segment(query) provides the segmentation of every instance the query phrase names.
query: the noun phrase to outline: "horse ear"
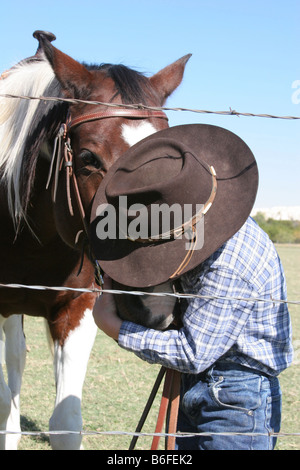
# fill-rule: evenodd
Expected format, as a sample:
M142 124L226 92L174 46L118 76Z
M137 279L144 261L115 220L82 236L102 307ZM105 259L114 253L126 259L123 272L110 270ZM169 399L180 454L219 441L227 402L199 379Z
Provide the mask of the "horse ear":
M62 89L66 97L71 98L84 99L87 95L91 79L91 75L85 66L81 64L56 48L51 43L51 38L42 31L34 36L39 40L39 47L38 51L39 53L43 52L51 66L56 76L62 87Z
M185 68L187 62L190 58L192 54L188 54L163 69L151 77L150 81L152 85L158 92L161 98L161 105L163 105L166 100L180 84L182 80Z

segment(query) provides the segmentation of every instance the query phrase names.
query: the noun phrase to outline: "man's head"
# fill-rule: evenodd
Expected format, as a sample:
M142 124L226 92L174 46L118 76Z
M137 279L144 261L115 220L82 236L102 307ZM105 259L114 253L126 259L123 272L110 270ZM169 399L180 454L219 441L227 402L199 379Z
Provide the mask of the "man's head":
M248 217L255 201L258 183L258 172L256 162L250 149L239 137L225 129L215 126L195 124L169 128L151 135L128 150L110 169L95 196L91 215L90 232L93 251L103 270L112 278L121 284L137 287L145 287L160 284L170 279L175 279L201 263L206 259L240 229Z

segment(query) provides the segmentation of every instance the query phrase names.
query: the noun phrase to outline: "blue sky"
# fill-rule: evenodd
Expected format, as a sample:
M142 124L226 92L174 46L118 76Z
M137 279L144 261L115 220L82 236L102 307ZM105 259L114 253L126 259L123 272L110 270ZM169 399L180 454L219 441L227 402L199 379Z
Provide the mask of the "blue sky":
M187 53L193 54L187 65L184 81L168 102L168 106L198 109L223 110L233 109L245 112L300 116L300 0L109 0L54 0L50 2L37 0L12 0L8 2L0 1L0 36L2 45L0 56L0 71L5 70L19 60L35 53L37 42L32 36L33 30L42 29L53 32L56 36L55 46L80 61L122 63L150 75ZM300 205L300 121L288 121L258 118L210 115L169 111L170 125L194 123L208 123L226 128L239 135L249 145L257 159L260 172L260 184L255 207L269 207L281 205Z

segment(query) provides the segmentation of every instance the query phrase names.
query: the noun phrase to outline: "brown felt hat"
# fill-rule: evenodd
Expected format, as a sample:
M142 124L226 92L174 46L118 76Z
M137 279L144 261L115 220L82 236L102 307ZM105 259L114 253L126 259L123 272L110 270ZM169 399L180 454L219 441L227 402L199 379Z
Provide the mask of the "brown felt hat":
M258 171L256 161L250 149L238 136L223 128L202 124L194 124L172 127L158 132L142 140L123 154L109 170L96 193L92 207L90 225L90 238L94 254L104 272L121 284L134 287L146 287L160 284L170 279L175 279L200 264L237 232L248 218L255 201L258 184Z

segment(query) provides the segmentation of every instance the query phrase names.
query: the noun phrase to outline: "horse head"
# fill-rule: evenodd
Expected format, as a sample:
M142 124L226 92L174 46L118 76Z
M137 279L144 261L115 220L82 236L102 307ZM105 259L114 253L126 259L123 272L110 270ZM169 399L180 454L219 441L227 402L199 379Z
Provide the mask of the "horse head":
M66 173L60 178L57 190L56 223L66 242L73 247L75 234L82 229L82 217L88 220L94 195L111 165L131 146L150 134L167 127L168 123L164 113L147 111L126 109L119 107L96 106L88 103L74 103L69 106L67 130L72 151L74 168L83 209L81 220L78 216L78 204L74 203L76 215L72 217L66 200ZM53 46L51 42L53 38L42 33L37 35L39 42L39 48L50 64L66 98L107 103L116 105L141 103L153 107L162 107L167 99L182 81L184 70L190 55L186 55L149 78L122 65L114 65L88 66L78 62ZM177 318L178 306L175 298L170 296L159 297L150 294L164 292L173 292L172 283L168 283L148 289L149 293L142 296L123 294L115 296L119 313L122 318L156 329L165 329ZM127 286L115 285L119 289L128 290ZM74 187L71 199L75 202Z
M83 229L82 219L89 221L92 200L103 178L112 164L132 145L148 135L168 126L167 119L162 111L155 112L94 105L82 102L69 104L66 130L72 155L72 171L76 178L77 189L72 187L68 195L66 189L69 183L66 179L70 162L66 164L66 171L58 179L56 201L54 209L56 224L59 232L66 243L73 247L78 243L78 234ZM70 99L75 99L119 105L133 103L142 103L149 106L161 107L169 96L182 81L185 65L190 55L185 56L149 78L122 65L112 65L90 66L78 62L53 46L51 35L36 31L35 36L39 41L38 54L45 57L49 63L61 88L63 96ZM74 215L70 215L70 199L74 208ZM78 194L80 198L81 210L78 206Z

